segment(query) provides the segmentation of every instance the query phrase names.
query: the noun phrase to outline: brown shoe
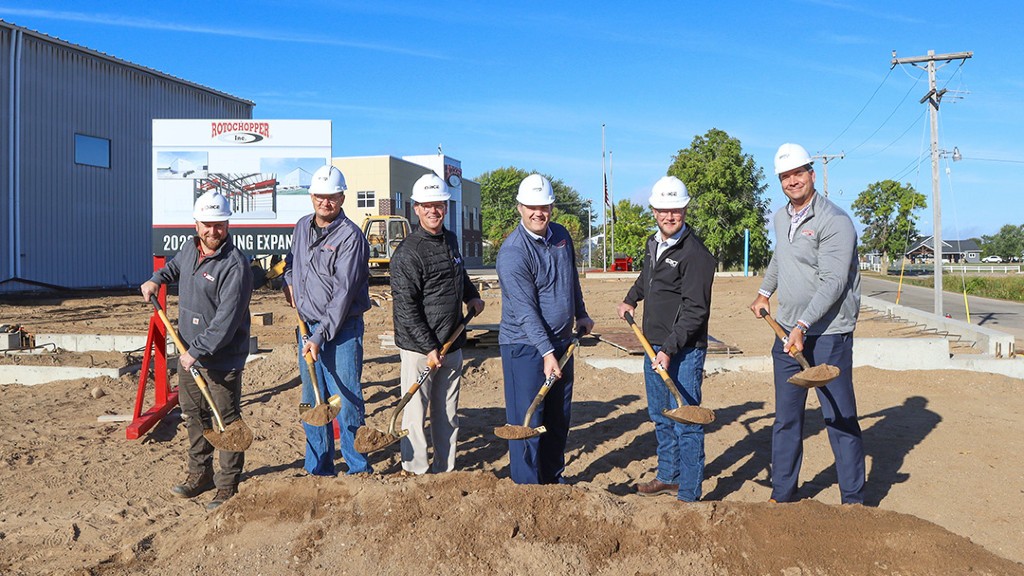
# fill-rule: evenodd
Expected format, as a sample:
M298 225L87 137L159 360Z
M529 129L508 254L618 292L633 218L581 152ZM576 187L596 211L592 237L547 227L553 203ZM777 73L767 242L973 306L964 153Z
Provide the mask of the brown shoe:
M213 473L211 469L207 469L199 473L189 473L187 477L183 483L171 487L171 492L177 496L183 498L192 498L214 487L213 477Z
M678 484L671 484L665 483L657 479L644 483L640 483L636 485L637 492L640 496L671 495L676 495L679 489Z
M232 487L230 488L222 488L218 489L213 499L206 507L207 510L214 510L238 493L237 492L237 488Z

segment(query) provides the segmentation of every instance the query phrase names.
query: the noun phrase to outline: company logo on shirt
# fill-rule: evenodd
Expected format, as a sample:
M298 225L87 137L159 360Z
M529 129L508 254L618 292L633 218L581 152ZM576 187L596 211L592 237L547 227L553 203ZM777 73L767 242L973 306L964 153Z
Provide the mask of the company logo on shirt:
M211 282L215 282L216 278L205 271L202 275L205 279Z
M567 241L566 239L562 239L556 246L560 248L562 248L566 246L567 245Z
M333 245L328 244L324 244L321 249L332 252L336 252L336 247Z
M801 234L808 237L812 237L816 234L813 230L805 229L801 231Z
M680 263L670 258L665 258L665 262L671 266L669 267L675 267Z

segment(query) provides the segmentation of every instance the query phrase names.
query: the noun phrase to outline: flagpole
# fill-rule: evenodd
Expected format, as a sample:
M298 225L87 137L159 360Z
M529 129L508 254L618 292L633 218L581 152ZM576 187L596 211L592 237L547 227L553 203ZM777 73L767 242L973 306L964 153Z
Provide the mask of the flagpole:
M602 163L603 185L603 192L604 194L603 203L603 267L604 272L608 270L607 248L608 239L607 232L608 193L606 164L605 161L606 157L605 150L605 124L602 124Z
M611 207L612 220L611 221L612 228L611 229L611 249L613 268L616 255L615 246L615 220L614 197L614 179L613 156L613 151L609 150L609 199Z

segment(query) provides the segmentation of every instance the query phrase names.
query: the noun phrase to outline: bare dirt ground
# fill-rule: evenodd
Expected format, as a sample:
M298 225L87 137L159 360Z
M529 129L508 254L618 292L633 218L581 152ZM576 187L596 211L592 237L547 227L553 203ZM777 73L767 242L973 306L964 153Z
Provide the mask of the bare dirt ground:
M0 574L309 574L324 571L355 574L964 574L1024 574L1024 439L1018 428L1024 414L1021 381L1004 376L954 371L888 371L858 367L855 377L868 457L868 506L840 506L832 460L816 399L809 399L800 503L769 505L768 469L773 403L770 374L728 372L705 379L704 404L717 412L717 420L708 427L705 502L685 505L669 497L641 498L632 486L654 476L656 447L640 376L589 367L583 358L625 356L624 352L587 338L578 353L572 433L568 443L567 486L517 486L508 479L506 443L493 436L493 427L505 424L500 361L496 348L467 348L460 408L459 473L408 478L400 475L396 446L372 454L373 475L312 478L300 473L304 441L296 410L299 398L293 315L276 292L261 291L253 298L252 312L274 312L274 325L253 327L263 355L245 370L243 415L256 434L239 495L211 514L204 509L212 493L188 501L172 497L167 488L183 479L186 436L177 410L141 440L126 441L123 423L98 423L98 415L130 413L138 385L137 377L74 380L31 387L0 385ZM151 310L138 295L0 302L0 323L25 325L34 332L146 333ZM747 310L759 279L721 278L715 282L711 335L751 356L767 355L774 334ZM392 329L388 301L366 315L364 391L372 424L382 425L398 398L398 351L381 348L378 336ZM598 332L629 330L615 315L614 306L628 289L629 281L587 279L584 292ZM865 312L857 337L912 336L899 326ZM484 293L488 306L480 323L498 323L501 297L495 288ZM90 392L98 386L107 393L96 399Z

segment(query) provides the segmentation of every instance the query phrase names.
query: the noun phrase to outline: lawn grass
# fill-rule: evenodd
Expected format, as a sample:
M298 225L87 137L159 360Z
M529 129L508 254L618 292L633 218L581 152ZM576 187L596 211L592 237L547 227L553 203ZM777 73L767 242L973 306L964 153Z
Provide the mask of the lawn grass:
M970 275L950 274L943 274L943 288L944 292L962 293L966 284L966 290L969 295L1015 301L1024 303L1024 275ZM910 277L904 276L903 283L930 288L934 287L934 278L930 276L916 276ZM899 274L886 276L885 278L892 281L899 281Z

